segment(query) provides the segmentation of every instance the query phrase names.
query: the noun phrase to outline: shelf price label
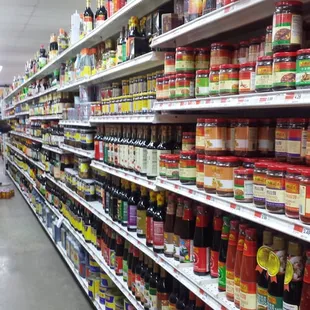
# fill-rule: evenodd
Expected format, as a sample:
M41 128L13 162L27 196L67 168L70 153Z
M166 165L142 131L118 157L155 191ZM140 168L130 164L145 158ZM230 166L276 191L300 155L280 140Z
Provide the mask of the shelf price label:
M257 211L255 211L254 216L260 219L266 220L267 219L267 215Z

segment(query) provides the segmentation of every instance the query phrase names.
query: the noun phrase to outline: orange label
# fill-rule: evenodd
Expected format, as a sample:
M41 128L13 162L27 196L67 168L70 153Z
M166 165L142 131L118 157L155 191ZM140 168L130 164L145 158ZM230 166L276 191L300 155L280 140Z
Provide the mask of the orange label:
M226 127L205 127L204 133L205 137L205 151L210 151L210 150L214 151L221 150L226 150L226 145L225 147L226 139Z
M236 168L230 167L218 167L217 165L216 170L216 190L219 191L229 192L233 191L233 179L234 169Z
M256 151L257 149L257 136L258 132L256 127L236 127L235 130L235 151Z

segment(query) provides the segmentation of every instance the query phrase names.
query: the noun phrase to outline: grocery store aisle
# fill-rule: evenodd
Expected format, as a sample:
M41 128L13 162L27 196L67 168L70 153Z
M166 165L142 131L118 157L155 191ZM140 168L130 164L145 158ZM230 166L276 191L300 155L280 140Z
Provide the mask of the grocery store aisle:
M15 197L10 200L0 200L0 306L0 310L11 310L15 309L32 310L54 310L58 309L75 310L85 310L92 309L92 307L65 264L38 221L17 189L15 187ZM11 180L3 174L3 162L0 160L0 182L11 182Z

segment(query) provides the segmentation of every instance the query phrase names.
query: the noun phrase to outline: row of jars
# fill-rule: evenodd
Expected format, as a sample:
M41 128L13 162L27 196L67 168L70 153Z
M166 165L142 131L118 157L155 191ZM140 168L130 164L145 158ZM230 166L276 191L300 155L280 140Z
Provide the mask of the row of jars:
M95 129L91 128L87 129L81 128L65 127L64 130L64 143L68 145L76 148L80 148L86 150L93 150L94 148L94 141Z

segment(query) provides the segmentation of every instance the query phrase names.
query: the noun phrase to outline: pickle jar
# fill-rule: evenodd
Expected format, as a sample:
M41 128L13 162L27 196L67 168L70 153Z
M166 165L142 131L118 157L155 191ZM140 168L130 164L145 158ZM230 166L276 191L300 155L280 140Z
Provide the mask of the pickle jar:
M190 47L177 47L176 50L175 70L177 74L180 73L194 73L195 69L194 53L194 49Z
M257 63L256 67L255 86L255 91L258 92L268 92L272 91L273 83L273 60L272 56L266 56L262 57L259 57Z
M268 165L271 163L267 162L256 162L255 165L253 179L253 201L256 207L259 208L265 208L266 192L266 177Z
M300 205L299 213L299 217L302 222L309 225L310 223L310 169L308 168L307 168L302 170L300 182L300 194L299 207Z
M209 95L212 96L218 96L219 94L219 74L220 70L219 66L212 66L210 67L209 80Z
M199 154L197 154L196 167L196 185L198 189L204 189L204 163L205 155Z
M246 203L252 203L253 201L253 176L254 170L252 169L246 169L240 168L242 169L235 169L234 172L234 197L237 202Z
M209 70L197 70L196 73L195 93L195 97L204 97L209 96Z
M217 185L216 176L217 156L207 156L206 154L204 161L204 189L206 193L216 194L216 183Z
M227 125L227 121L226 119L218 118L208 118L210 119L205 119L204 136L205 142L205 155L221 156L226 154L226 141Z
M196 132L195 145L197 154L204 154L205 150L205 140L204 131L205 123L205 119L201 118L198 118L197 121L196 128Z
M276 120L275 141L275 157L277 161L286 161L287 159L288 134L288 130L289 120L284 118L279 118Z
M239 93L239 65L233 64L225 64L220 66L219 79L219 94L222 95L234 95Z
M193 74L177 74L176 76L175 89L175 98L178 99L187 99L194 98L195 94L195 75Z
M179 168L179 174L180 182L185 185L195 185L196 183L196 155L195 151L181 151L180 155Z
M256 73L255 75L256 67L256 62L248 62L240 65L239 80L239 93L242 94L255 92L255 79Z

